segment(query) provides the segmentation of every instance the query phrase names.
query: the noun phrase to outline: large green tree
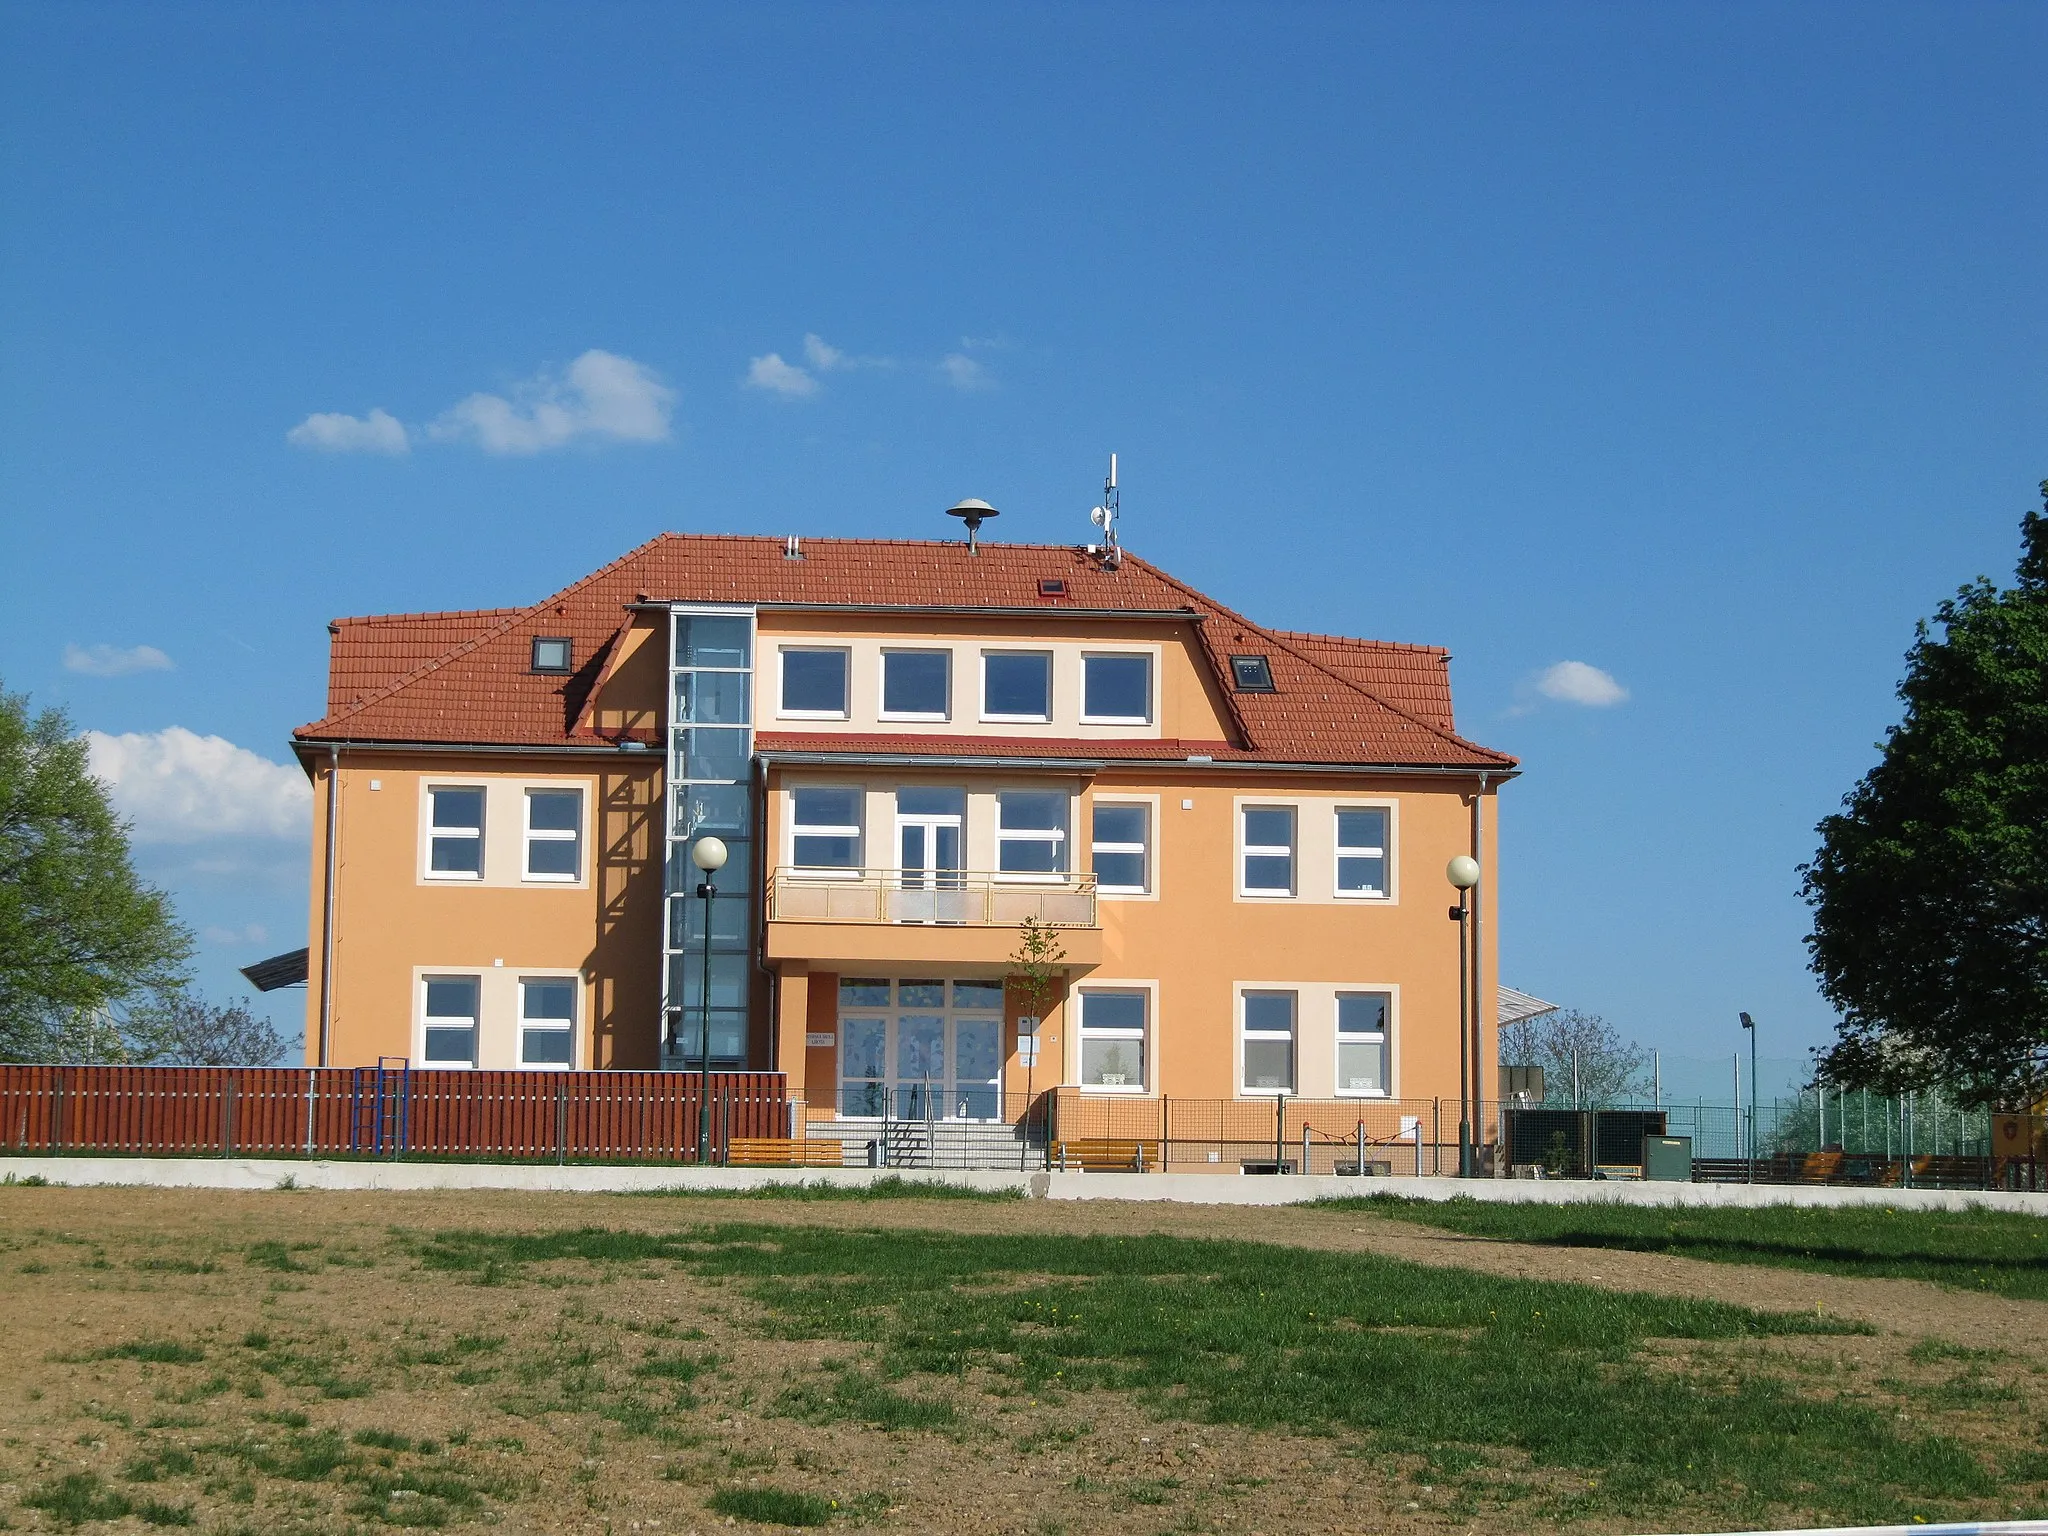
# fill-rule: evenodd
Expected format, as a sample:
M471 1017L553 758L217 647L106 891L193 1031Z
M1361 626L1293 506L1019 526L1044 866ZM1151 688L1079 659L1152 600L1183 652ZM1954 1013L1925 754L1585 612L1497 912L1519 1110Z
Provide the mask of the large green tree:
M1919 625L1899 691L1906 713L1882 745L1880 759L1820 827L1821 848L1802 874L1814 925L1807 944L1822 990L1842 1015L1836 1042L1821 1058L1822 1074L1834 1081L1891 1091L1940 1083L1968 1102L2018 1104L2048 1087L2048 516L2028 512L2016 585L2002 590L1980 577Z
M175 921L168 896L139 881L130 861L127 830L112 809L105 786L90 774L85 745L61 710L45 709L31 717L28 699L0 690L0 1060L46 1059L54 1051L74 1058L120 1054L118 1010L180 986L192 946L190 934Z

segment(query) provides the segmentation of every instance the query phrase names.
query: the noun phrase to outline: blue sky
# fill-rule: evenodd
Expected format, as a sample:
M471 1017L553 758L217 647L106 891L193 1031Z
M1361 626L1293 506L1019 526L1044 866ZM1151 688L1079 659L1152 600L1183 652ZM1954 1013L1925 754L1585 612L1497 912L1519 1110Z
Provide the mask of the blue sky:
M0 3L0 678L109 738L146 867L205 934L202 981L227 995L236 964L303 941L305 828L284 743L320 707L328 616L529 602L662 529L944 537L940 509L971 494L1001 506L1000 537L1082 542L1108 452L1122 455L1128 545L1267 623L1449 645L1465 731L1527 760L1503 799L1499 925L1507 980L1609 1018L1674 1057L1726 1060L1747 1007L1787 1058L1827 1037L1830 1017L1804 970L1795 868L1884 731L1912 622L1969 577L2011 575L2019 518L2047 467L2047 134L2037 100L2048 13L2041 5L1213 6L145 5ZM1566 660L1601 670L1627 697L1598 705L1545 696L1537 680Z

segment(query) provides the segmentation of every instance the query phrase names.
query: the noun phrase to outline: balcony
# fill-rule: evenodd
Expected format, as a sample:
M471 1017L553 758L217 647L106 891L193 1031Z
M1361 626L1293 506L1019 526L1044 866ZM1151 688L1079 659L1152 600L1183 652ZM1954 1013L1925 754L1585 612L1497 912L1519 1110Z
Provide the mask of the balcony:
M945 963L1003 965L1015 950L1021 926L1028 917L1058 929L1069 966L1084 969L1099 963L1101 947L1094 875L1081 873L1036 877L980 872L952 872L907 880L901 871L869 869L839 873L786 867L773 872L766 890L769 959L800 959L819 964Z

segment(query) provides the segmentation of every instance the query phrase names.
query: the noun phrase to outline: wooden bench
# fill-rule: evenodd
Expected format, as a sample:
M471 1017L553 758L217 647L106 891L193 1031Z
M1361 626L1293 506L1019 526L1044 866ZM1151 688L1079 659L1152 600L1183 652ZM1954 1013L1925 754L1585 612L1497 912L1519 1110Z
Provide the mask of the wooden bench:
M844 1165L843 1145L838 1140L783 1138L747 1138L733 1137L727 1145L727 1164L738 1167L839 1167Z
M1797 1176L1798 1182L1824 1184L1832 1182L1842 1173L1846 1156L1841 1151L1823 1151L1803 1155Z
M1159 1142L1136 1139L1085 1138L1054 1143L1054 1165L1064 1172L1076 1167L1085 1172L1146 1172L1157 1168L1160 1148Z

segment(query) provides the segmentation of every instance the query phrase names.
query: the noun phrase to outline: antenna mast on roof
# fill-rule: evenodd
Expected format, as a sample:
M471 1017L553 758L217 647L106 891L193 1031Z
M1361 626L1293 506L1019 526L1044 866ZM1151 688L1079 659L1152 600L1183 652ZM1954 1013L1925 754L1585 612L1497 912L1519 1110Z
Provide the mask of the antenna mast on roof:
M1098 557L1107 568L1114 569L1121 565L1122 553L1115 526L1120 510L1116 455L1112 452L1105 482L1103 503L1091 510L1091 521L1103 530L1104 543L1099 546L1092 544L1088 546L1088 553Z

